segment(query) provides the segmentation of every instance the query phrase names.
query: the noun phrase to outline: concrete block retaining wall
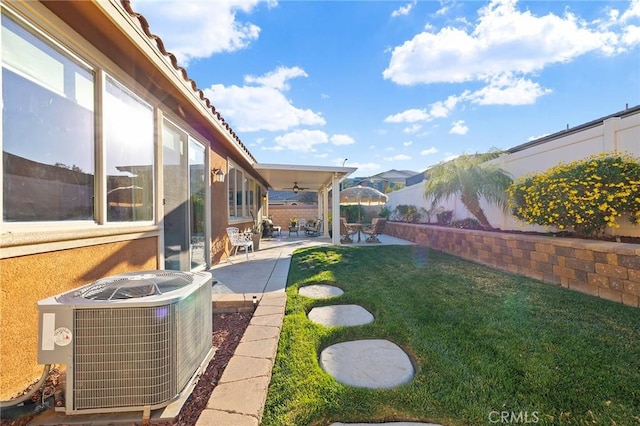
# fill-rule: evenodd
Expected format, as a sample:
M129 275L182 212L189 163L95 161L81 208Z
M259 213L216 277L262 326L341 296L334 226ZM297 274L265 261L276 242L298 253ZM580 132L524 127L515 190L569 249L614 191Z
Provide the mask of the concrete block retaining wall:
M396 237L407 240L502 270L526 276L609 300L640 308L640 245L569 238L539 236L535 235L502 233L393 222L387 222L384 233Z

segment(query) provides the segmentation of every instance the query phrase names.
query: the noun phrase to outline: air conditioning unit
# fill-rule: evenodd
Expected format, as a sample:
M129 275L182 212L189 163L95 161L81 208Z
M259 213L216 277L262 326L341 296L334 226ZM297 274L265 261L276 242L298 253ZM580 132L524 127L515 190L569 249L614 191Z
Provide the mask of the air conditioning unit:
M65 406L58 409L68 414L81 414L123 412L161 408L176 400L206 365L213 354L212 341L212 277L207 272L143 271L104 278L77 289L39 301L39 340L38 361L42 364L67 364Z

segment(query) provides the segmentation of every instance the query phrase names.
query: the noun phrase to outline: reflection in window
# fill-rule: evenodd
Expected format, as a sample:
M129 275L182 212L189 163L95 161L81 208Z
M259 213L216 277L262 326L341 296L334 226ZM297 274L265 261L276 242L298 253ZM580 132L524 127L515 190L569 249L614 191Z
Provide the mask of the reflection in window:
M242 175L235 167L229 165L228 177L227 179L228 183L228 187L229 195L228 199L229 209L229 217L237 217L242 213L237 210L237 202L236 200L239 189L237 189L236 175Z
M94 75L92 70L76 61L26 30L3 13L2 18L2 93L3 111L2 115L3 179L3 220L9 222L80 220L93 220L94 175Z
M229 167L227 180L228 186L228 197L229 219L238 219L242 218L247 219L259 219L258 216L260 205L261 190L256 180L250 177L243 171L230 163Z
M107 220L116 222L129 221L149 221L153 219L153 184L154 144L153 112L151 107L132 94L112 79L107 77L104 101L104 115L107 192Z
M194 268L205 263L205 191L206 187L205 180L205 151L203 146L193 140L189 140L189 163L190 217L191 255L191 267Z
M246 188L245 187L246 197L246 208L248 212L247 214L253 214L254 216L258 213L255 207L255 199L254 195L255 187L255 180L251 178L245 179L246 183L245 182Z

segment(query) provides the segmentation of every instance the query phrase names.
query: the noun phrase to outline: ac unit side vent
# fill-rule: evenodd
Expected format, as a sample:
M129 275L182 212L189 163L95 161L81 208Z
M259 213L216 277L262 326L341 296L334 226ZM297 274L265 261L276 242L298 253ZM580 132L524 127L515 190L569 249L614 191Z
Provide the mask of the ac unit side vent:
M178 342L177 363L178 386L181 390L189 380L193 373L193 366L198 364L207 354L211 350L213 329L211 303L211 287L203 286L187 298L186 303L181 303L177 308L177 336Z
M176 346L170 343L175 339L175 305L151 307L100 309L84 309L75 311L74 408L80 410L134 406L156 405L170 399L180 391L176 381Z

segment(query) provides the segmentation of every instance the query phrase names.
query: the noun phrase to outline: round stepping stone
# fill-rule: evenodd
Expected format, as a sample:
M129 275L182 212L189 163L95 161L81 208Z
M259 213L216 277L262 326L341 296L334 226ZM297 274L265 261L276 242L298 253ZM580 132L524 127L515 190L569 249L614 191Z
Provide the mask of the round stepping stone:
M317 299L322 299L339 296L343 294L343 292L339 287L329 285L321 284L316 285L312 285L301 287L299 290L299 294L310 298Z
M415 373L413 366L409 357L399 346L387 340L379 339L366 339L335 344L324 349L320 355L320 364L323 369L341 383L357 387L372 388L390 388L398 386L411 380Z
M307 317L313 322L327 326L356 326L371 323L374 319L373 315L361 306L357 305L330 305L332 306L316 307L310 310Z

